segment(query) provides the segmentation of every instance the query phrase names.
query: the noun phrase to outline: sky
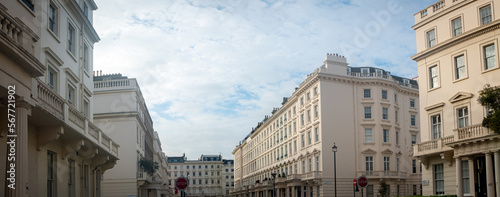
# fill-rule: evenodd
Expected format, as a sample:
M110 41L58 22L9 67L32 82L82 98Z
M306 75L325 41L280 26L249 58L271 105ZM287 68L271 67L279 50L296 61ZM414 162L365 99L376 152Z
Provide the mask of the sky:
M125 76L137 79L153 121L155 131L159 134L163 151L169 156L181 156L184 152L189 159L196 159L203 155L222 155L224 159L233 159L232 151L266 115L270 115L273 107L280 107L283 97L289 97L306 76L322 65L327 53L337 53L346 57L350 67L370 66L382 68L396 75L409 78L417 77L417 65L410 57L416 53L414 26L414 14L436 2L436 0L395 0L391 1L373 0L152 0L145 1L129 0L110 1L106 0L95 0L98 7L93 16L93 24L101 39L94 47L94 70L102 70L103 74L120 73Z

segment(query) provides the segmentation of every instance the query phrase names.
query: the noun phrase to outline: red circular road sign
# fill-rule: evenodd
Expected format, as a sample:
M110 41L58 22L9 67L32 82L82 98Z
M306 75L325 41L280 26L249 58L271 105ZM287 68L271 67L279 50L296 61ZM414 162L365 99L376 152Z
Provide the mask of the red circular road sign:
M187 179L183 177L180 177L176 179L175 183L175 187L180 190L185 190L183 189L187 188L188 184L188 180Z
M353 179L353 186L356 186L357 184L357 180L355 179Z
M360 176L358 179L358 186L363 188L367 186L368 185L368 181L366 177L364 176Z

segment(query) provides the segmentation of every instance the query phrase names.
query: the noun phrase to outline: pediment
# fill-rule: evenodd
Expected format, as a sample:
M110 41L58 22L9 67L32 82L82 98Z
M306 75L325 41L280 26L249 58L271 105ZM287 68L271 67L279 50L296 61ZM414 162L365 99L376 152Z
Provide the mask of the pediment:
M393 154L393 151L389 150L391 149L387 149L381 152L382 154L391 155Z
M462 92L458 92L458 93L454 95L454 96L449 99L450 104L451 103L453 103L463 100L468 99L473 97L473 94L472 93Z
M370 148L366 149L360 153L364 154L376 154L376 151Z
M401 156L402 155L401 151L398 151L396 154L396 156Z

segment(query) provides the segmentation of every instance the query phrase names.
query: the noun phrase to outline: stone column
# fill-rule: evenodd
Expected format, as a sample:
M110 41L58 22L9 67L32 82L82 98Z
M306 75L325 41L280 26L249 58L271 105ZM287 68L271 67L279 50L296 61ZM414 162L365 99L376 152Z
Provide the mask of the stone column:
M463 182L462 165L461 159L460 157L456 157L455 159L456 167L456 175L457 193L457 197L463 197Z
M496 151L495 153L494 151L494 160L495 178L495 184L496 196L500 196L500 151Z
M29 197L29 191L28 176L29 178L28 170L28 166L29 162L28 157L28 116L30 113L29 104L17 102L16 105L16 130L17 134L16 141L16 184L15 197Z
M490 152L486 152L488 153L485 153L486 171L486 177L487 195L489 197L494 197L495 195L493 179L493 171L492 160L492 156Z
M470 193L471 195L475 195L475 174L474 161L475 161L473 157L468 157L469 173L469 185Z

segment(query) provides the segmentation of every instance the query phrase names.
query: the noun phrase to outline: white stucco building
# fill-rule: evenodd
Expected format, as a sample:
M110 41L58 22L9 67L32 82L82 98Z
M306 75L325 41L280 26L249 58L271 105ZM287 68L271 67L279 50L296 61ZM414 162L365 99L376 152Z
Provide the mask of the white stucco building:
M235 162L235 185L232 196L271 196L274 187L278 196L308 197L317 196L334 196L334 154L331 147L335 144L339 148L336 153L337 181L337 195L342 196L353 195L352 180L362 175L368 177L369 185L364 191L366 196L376 196L380 179L390 185L390 195L408 195L420 193L420 164L412 156L412 145L419 142L420 137L419 126L418 86L415 80L395 76L382 69L367 67L349 67L345 58L335 54L327 54L323 65L306 77L289 98L284 98L281 107L273 110L271 116L266 116L233 151ZM277 173L273 186L272 173Z
M166 167L164 155L161 151L161 144L153 128L153 123L136 79L127 77L120 74L103 75L99 72L94 78L95 101L94 108L94 121L104 132L121 144L121 156L114 169L110 170L103 175L103 187L105 196L135 196L139 197L146 196L153 196L157 197L169 195L169 191L166 186L166 175L162 174ZM148 173L145 169L140 166L141 159L152 162L156 161L159 165L159 170L152 174Z
M118 144L93 123L93 85L91 73L93 66L93 53L94 43L98 42L99 38L92 24L94 11L98 8L93 0L74 0L44 1L25 0L21 1L0 1L0 113L0 151L0 196L16 197L33 196L102 196L101 175L114 166L120 152ZM15 176L15 190L8 188L7 177ZM6 149L15 154L15 163L6 155ZM14 147L6 143L12 140L16 142ZM15 170L13 174L4 173Z
M498 45L500 21L500 0L441 0L415 14L415 24L413 28L416 34L417 53L411 58L417 62L420 88L420 120L422 142L415 147L415 155L421 160L424 167L422 175L423 195L436 195L447 194L461 196L500 196L500 135L494 133L486 128L482 127L482 119L489 113L487 108L480 105L477 100L480 92L486 85L496 86L500 85L499 49Z
M175 190L175 180L180 177L188 178L189 183L188 187L185 191L187 196L215 196L219 197L224 196L229 196L230 192L234 185L234 174L233 176L234 168L234 161L224 159L219 155L201 155L199 159L195 160L189 160L184 156L171 157L167 157L169 171L170 175L168 184L173 191ZM180 196L180 192L179 190L178 196Z

